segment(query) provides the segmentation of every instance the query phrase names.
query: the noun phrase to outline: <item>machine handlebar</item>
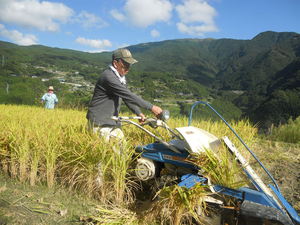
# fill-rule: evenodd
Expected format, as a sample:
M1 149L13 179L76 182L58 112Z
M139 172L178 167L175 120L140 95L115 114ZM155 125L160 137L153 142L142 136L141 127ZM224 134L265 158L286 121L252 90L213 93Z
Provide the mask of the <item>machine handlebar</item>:
M135 119L139 120L143 118L139 116L130 117L118 116L120 117L112 116L111 119L117 121L128 120Z

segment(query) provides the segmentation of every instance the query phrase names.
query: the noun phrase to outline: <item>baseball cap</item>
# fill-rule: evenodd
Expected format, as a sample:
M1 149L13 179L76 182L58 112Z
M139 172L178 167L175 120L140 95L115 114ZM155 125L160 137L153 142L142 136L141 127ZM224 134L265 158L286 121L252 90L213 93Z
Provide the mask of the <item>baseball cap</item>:
M48 90L54 90L53 86L49 86Z
M122 49L118 49L113 52L112 58L113 60L116 59L121 59L130 64L135 64L133 63L139 62L137 60L133 58L131 53L128 49L124 48L120 48Z

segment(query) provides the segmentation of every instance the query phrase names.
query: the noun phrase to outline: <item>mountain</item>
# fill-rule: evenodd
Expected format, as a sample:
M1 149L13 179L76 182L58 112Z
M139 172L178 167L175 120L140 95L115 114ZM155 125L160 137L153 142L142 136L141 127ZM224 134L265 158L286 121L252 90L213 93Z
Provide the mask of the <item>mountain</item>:
M300 34L291 32L276 32L268 31L259 34L250 40L218 39L183 39L139 44L128 47L139 62L133 66L128 77L129 85L138 93L149 99L158 99L162 101L174 99L213 99L232 102L242 110L244 116L248 117L255 123L267 124L285 122L290 117L294 118L300 115L300 106L294 102L300 102L299 78L300 64ZM0 72L0 76L12 74L20 75L55 76L51 71L57 70L68 72L70 78L75 72L86 80L94 83L101 72L111 60L111 52L97 53L88 53L72 50L53 48L38 45L34 46L24 47L5 42L0 42L0 57L2 54L2 66ZM279 111L272 108L285 104L289 106ZM280 116L274 115L275 110Z
M67 49L53 48L45 46L40 45L24 46L20 46L6 42L0 41L0 55L5 58L6 63L8 67L12 63L20 64L21 63L26 63L29 65L36 65L40 66L45 65L50 65L59 66L63 68L76 69L77 65L75 64L88 65L98 65L108 60L110 53L93 54L72 50Z
M218 86L222 89L240 89L245 90L253 88L257 84L269 79L299 56L300 44L300 35L296 33L285 33L265 32L258 35L251 40L216 39L190 39L166 41L153 43L142 44L129 47L140 62L137 66L138 69L144 71L168 71L176 75L183 77L189 77L207 85L213 85L219 82Z

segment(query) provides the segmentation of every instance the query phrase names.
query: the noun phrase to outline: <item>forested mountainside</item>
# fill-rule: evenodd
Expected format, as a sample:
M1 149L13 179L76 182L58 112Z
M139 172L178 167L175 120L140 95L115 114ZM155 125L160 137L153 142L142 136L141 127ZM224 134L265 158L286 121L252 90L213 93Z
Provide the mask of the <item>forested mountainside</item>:
M248 117L254 122L266 127L272 124L284 123L290 118L294 119L300 115L300 37L299 33L285 32L280 33L268 31L259 34L250 40L218 39L189 39L171 40L140 44L128 47L139 62L133 66L131 71L128 75L129 84L134 91L150 100L155 100L164 105L178 105L180 109L179 113L187 113L187 102L199 99L209 100L221 111L228 112L229 119L244 116ZM22 95L25 99L28 92L21 93L18 89L18 98L13 96L14 88L18 82L28 82L27 86L34 82L34 86L42 86L35 92L39 92L50 83L56 85L63 95L67 97L66 103L70 103L75 101L79 104L86 104L91 94L91 89L70 90L57 80L80 82L82 86L93 86L102 71L111 60L111 52L95 53L88 53L72 50L53 48L38 45L25 47L5 42L0 42L1 69L0 74L0 103L13 103L30 104L31 95L26 102L22 102ZM51 79L45 82L32 81L32 77L38 78Z

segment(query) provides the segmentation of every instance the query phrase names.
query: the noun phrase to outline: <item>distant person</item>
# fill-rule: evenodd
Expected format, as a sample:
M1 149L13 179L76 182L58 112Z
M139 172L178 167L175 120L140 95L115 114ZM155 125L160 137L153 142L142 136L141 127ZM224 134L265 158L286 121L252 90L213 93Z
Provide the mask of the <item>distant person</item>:
M130 66L137 62L132 56L131 52L127 49L116 49L112 55L112 62L102 74L96 84L93 96L89 105L87 114L88 124L89 128L94 132L105 138L108 142L112 136L121 139L125 136L124 135L120 128L120 123L111 119L112 116L119 116L121 100L125 101L124 102L131 111L142 118L140 122L145 122L145 115L141 112L140 107L150 111L157 117L162 113L162 109L160 107L153 105L130 91L127 87L125 75L129 72Z
M56 95L55 93L54 95L54 90L53 86L49 86L48 91L48 92L43 95L41 99L42 103L46 104L45 105L45 108L48 109L54 109L55 105L56 104L58 103L58 99Z

